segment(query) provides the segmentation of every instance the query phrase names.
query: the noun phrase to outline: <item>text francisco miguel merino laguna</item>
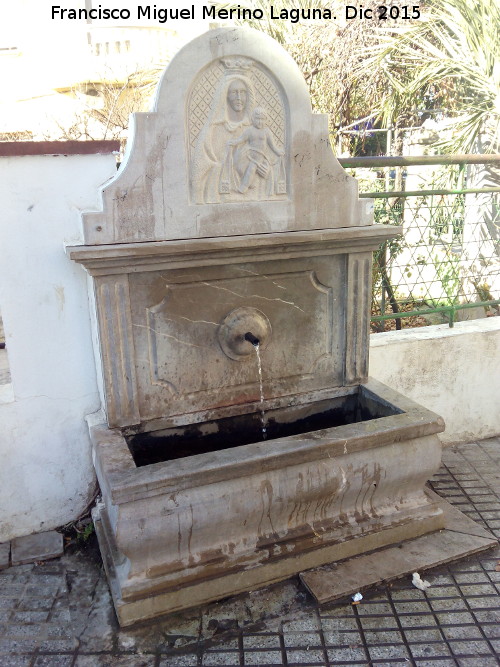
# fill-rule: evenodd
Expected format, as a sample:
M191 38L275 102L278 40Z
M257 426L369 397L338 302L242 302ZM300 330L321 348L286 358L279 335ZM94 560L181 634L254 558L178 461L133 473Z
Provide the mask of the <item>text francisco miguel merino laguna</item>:
M73 20L126 20L130 19L137 20L143 19L154 20L161 24L171 20L185 19L190 20L197 18L195 6L180 8L170 8L158 7L154 5L138 5L135 12L125 8L105 8L100 5L90 9L75 9L58 6L51 6L51 13L52 19ZM359 5L345 5L345 19L372 19L377 18L381 20L388 18L416 19L420 17L419 5L406 5L402 7L378 7L376 11ZM337 20L330 9L276 8L270 4L268 11L268 17L274 20L287 20L295 24L301 20ZM199 17L212 20L243 19L261 20L265 18L264 11L258 8L252 9L239 6L230 9L218 8L214 5L203 5L198 7ZM395 16L393 10L398 10Z

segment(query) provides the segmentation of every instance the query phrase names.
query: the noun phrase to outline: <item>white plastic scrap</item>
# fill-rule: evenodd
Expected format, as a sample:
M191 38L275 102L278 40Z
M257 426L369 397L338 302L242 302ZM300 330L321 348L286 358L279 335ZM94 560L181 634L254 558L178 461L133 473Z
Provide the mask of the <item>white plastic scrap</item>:
M422 580L418 572L414 572L412 578L412 584L418 589L424 591L429 587L431 586L430 582L426 581L427 580Z
M363 598L362 594L359 592L352 596L352 600L355 604L356 603L360 602Z

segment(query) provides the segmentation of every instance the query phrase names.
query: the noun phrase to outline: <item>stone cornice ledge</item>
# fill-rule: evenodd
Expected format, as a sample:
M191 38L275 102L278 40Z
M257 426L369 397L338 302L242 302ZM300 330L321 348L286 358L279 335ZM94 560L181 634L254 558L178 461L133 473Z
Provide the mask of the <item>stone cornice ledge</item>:
M371 225L365 226L238 236L120 244L67 246L66 251L71 259L83 265L91 275L100 275L135 272L143 270L174 269L197 266L202 266L261 261L277 259L371 251L377 248L379 244L402 233L402 227L387 225Z

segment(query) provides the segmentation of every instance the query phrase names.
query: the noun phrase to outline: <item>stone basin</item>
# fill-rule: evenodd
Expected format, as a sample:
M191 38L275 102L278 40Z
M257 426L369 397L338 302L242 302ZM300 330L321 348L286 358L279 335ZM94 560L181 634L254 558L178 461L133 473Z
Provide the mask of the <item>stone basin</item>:
M294 405L267 410L264 417L260 412L255 412L198 423L127 436L126 440L136 466L140 467L156 463L238 447L265 440L273 440L305 434L330 432L333 427L349 425L402 413L402 409L390 404L368 390L366 386L361 386L351 393L327 398L310 403ZM262 434L264 420L266 435Z
M270 436L284 428L286 435L241 445L260 429L260 414L246 415L196 425L199 433L194 442L203 441L203 432L224 431L219 444L212 438L204 448L211 450L175 459L177 446L186 454L190 426L128 437L102 423L91 426L96 468L103 495L94 517L119 620L122 625L189 607L286 578L301 571L425 534L443 528L443 512L425 492L425 483L440 466L441 448L437 435L445 427L441 418L374 380L317 401L269 412ZM251 423L254 429L238 435L238 429ZM159 462L147 464L148 457Z

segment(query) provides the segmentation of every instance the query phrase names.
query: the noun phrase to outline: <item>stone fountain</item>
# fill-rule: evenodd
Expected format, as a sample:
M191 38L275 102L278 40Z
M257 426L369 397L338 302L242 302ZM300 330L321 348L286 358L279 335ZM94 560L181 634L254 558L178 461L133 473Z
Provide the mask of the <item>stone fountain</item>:
M183 48L164 73L152 113L135 114L125 164L102 192L102 211L83 214L85 245L68 248L68 254L92 275L99 345L98 362L103 379L106 423L89 420L95 466L103 497L93 514L119 620L126 625L274 582L299 572L444 529L443 505L423 487L440 465L442 419L367 377L372 251L401 229L372 223L372 202L357 198L357 182L341 168L330 148L326 116L312 114L307 87L295 63L273 40L256 31L224 28L211 31ZM257 343L262 365L261 388L255 347ZM268 439L262 439L262 410Z

